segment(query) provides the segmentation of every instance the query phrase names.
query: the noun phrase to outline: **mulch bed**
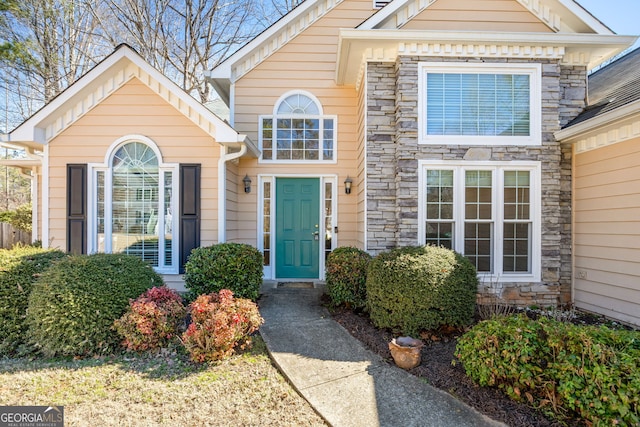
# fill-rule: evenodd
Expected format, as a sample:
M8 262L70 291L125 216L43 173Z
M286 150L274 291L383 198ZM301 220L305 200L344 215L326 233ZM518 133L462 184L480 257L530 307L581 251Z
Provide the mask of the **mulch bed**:
M430 384L447 392L491 418L504 423L512 427L528 426L548 426L559 427L564 425L547 418L539 411L524 404L513 401L497 389L477 386L466 376L460 363L451 364L456 359L454 355L456 344L456 339L460 332L452 331L441 331L430 336L422 337L426 344L423 348L421 354L421 364L408 372L425 380ZM368 317L353 312L345 309L339 309L332 312L333 318L368 348L382 357L390 363L394 363L389 350L388 344L394 336L390 331L380 330L373 326ZM578 427L584 424L577 421L569 424Z

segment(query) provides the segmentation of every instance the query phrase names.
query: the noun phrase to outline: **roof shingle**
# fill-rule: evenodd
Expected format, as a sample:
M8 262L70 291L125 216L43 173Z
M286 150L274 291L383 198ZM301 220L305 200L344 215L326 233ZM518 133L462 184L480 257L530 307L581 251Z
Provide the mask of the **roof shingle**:
M567 128L614 110L635 101L640 100L640 47L591 74L588 79L588 98L589 102L585 110L572 121L564 127Z

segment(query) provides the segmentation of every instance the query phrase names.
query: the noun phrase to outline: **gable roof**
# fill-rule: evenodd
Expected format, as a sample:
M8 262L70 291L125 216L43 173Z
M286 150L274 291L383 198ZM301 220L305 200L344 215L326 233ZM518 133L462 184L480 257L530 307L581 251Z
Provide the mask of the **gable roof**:
M550 48L554 51L553 58L560 58L571 64L580 63L592 67L619 53L634 42L635 38L619 36L573 0L512 0L519 3L549 27L552 31L546 38L539 40L540 33L522 33L521 40L513 40L513 33L488 32L480 34L482 41L491 44L512 42L513 49L517 50ZM343 28L340 33L339 58L336 67L336 80L338 84L355 84L361 61L368 49L398 53L398 45L406 41L413 43L451 42L458 45L476 42L478 32L464 31L422 31L401 30L404 24L435 3L448 0L392 0L378 10L372 8L371 15L355 28ZM229 103L231 84L253 69L319 19L345 0L306 0L207 74L208 79L225 102ZM385 57L375 60L389 60ZM475 57L479 52L471 52ZM565 36L579 36L570 38Z
M99 104L103 100L134 78L139 80L209 135L217 142L223 145L236 146L246 145L253 154L258 154L258 149L245 135L241 135L225 122L152 66L130 47L124 44L117 47L112 53L83 76L8 134L9 142L26 147L41 147L49 142Z
M596 18L574 0L516 0L523 6L555 32L576 32L584 33L589 32L601 34L614 34L613 31ZM395 27L400 28L414 17L440 0L393 0L379 12L373 15L357 27L361 29L370 29Z
M230 96L230 81L236 79L245 74L275 52L282 46L302 32L312 24L332 10L345 0L306 0L301 3L217 66L212 70L205 74L206 78L211 82L219 96L229 105ZM237 69L233 69L234 65Z

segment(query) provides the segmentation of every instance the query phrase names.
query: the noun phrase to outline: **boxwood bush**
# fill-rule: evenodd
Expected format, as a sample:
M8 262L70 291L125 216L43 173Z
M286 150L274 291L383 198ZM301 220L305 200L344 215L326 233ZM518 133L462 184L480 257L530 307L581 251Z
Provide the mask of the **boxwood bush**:
M544 410L562 421L579 418L594 426L640 426L640 331L612 330L606 327L580 326L544 318L532 320L523 315L486 320L478 324L458 340L456 355L462 362L466 373L480 386L495 386L501 389L514 400L527 402Z
M25 320L28 300L33 284L41 273L45 271L54 261L65 256L63 252L56 250L48 250L31 246L23 246L19 245L10 250L0 250L0 354L13 355L25 344L26 327Z
M326 263L326 281L327 293L331 301L331 305L338 306L343 305L358 310L364 308L366 304L366 287L367 269L372 257L366 252L354 247L339 247L331 252L328 257Z
M112 328L114 321L122 316L129 304L129 300L137 297L148 289L162 284L162 278L153 270L151 266L135 256L120 254L95 254L70 256L54 264L42 274L35 284L29 299L27 313L28 335L33 345L46 356L67 355L75 355L82 356L108 353L118 346L120 337Z
M469 260L449 249L433 246L399 248L380 254L373 259L369 266L366 285L367 291L367 304L372 322L379 328L390 328L403 334L416 336L420 331L434 329L444 325L458 327L469 324L473 320L478 282L475 269Z
M187 299L193 301L197 296L214 292L218 292L223 289L230 289L236 297L249 299L253 301L257 300L263 277L263 256L257 249L248 244L230 243L220 243L212 246L197 248L192 251L186 264L184 278L185 286L189 291Z

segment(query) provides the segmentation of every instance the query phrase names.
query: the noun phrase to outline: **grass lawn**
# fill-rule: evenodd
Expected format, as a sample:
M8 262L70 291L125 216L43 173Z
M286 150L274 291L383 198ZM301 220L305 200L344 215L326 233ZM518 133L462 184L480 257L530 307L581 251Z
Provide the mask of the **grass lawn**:
M326 426L324 422L285 380L271 363L263 341L256 335L253 349L213 365L196 365L189 362L186 356L180 354L149 356L128 354L108 357L79 360L48 360L0 359L0 405L61 405L65 407L65 426L296 426Z

